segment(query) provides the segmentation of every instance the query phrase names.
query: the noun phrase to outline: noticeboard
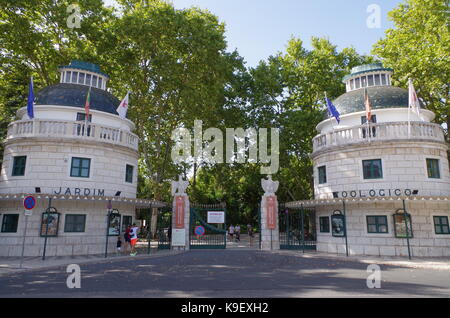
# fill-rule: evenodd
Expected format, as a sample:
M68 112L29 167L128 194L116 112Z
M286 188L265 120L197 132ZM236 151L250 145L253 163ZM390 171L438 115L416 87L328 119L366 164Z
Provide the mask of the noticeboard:
M117 213L113 213L109 215L108 226L108 236L119 236L120 234L121 215Z
M343 215L333 215L331 216L332 232L332 236L335 237L345 237L346 233L345 228L345 216Z
M54 237L58 236L59 220L59 216L61 215L57 212L51 212L49 213L45 212L42 214L41 225L40 236L45 237L45 236L50 237ZM47 221L48 223L48 229L47 226Z
M223 211L208 211L207 214L207 223L212 224L224 224L225 222L225 212Z

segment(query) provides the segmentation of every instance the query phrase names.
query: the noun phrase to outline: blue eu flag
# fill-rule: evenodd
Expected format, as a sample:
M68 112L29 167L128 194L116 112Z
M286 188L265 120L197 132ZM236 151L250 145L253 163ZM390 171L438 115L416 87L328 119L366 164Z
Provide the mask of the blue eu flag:
M335 117L339 125L340 121L340 115L336 108L335 107L330 100L326 97L326 100L328 111L330 115Z
M30 81L29 90L27 108L27 112L30 119L34 118L34 106L33 104L34 100L33 83L33 79L31 76Z

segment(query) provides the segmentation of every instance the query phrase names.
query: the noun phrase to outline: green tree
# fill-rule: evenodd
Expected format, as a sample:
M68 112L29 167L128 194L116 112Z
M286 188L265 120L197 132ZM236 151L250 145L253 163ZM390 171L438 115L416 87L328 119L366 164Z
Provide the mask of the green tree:
M394 80L394 85L407 87L408 79L412 78L419 97L423 102L426 108L436 113L436 122L440 124L447 123L447 138L450 125L450 103L449 99L450 89L450 37L448 9L448 0L407 0L389 13L389 17L394 23L395 27L386 31L386 37L374 45L373 53L381 58L385 66L395 69Z

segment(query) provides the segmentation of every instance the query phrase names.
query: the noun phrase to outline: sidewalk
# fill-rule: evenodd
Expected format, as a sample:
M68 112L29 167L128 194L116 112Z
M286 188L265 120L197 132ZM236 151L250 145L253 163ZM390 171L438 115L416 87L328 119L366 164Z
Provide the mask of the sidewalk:
M27 271L39 269L43 269L72 264L101 263L107 263L124 260L161 257L184 253L184 251L162 250L152 249L149 255L148 250L142 246L137 248L138 252L137 256L131 256L127 254L118 255L114 253L108 254L108 258L105 258L104 254L92 255L68 256L52 256L48 257L44 260L42 260L42 256L36 257L24 257L21 265L21 257L0 257L0 276L11 273Z
M350 256L324 253L312 251L308 251L302 254L302 251L290 250L281 250L272 252L284 255L296 255L303 258L320 258L335 259L341 261L350 261L368 264L386 265L403 267L450 271L450 257L431 258L419 257L413 257L409 261L408 256L402 257L372 256Z

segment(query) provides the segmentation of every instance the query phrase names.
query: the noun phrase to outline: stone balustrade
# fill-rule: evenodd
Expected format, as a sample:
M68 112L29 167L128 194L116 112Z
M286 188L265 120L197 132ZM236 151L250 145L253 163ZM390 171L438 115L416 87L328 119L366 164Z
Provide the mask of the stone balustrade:
M130 132L116 128L94 123L87 123L79 121L71 121L34 119L32 120L21 120L13 122L8 126L8 131L6 139L8 141L15 138L52 137L73 138L92 141L105 142L123 146L138 150L138 137L134 134Z
M408 122L391 122L389 123L380 123L367 125L363 125L346 128L336 129L331 132L319 135L313 138L313 152L324 150L330 147L342 146L361 143L368 143L372 141L381 141L404 140L412 139L417 140L440 142L445 142L443 128L437 124L426 122L411 122L409 130L408 127Z

